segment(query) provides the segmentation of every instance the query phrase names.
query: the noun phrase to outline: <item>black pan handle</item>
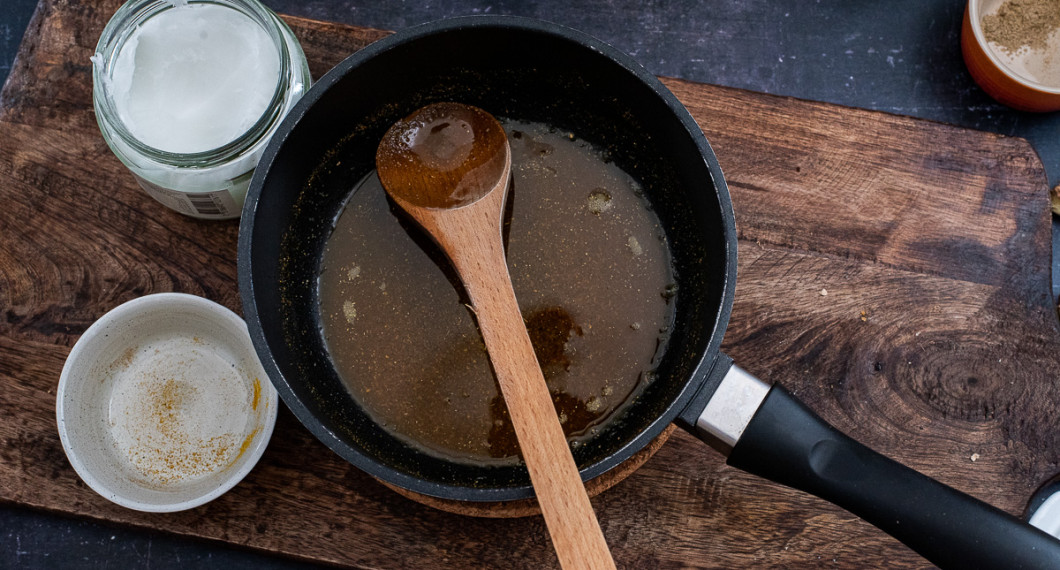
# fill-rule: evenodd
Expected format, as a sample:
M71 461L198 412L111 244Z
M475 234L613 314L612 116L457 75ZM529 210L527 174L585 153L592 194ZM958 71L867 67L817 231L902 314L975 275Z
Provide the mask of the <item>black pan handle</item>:
M728 464L787 486L805 491L836 504L890 534L941 568L1060 569L1060 541L1011 515L885 457L846 436L823 420L779 385L774 384L738 439L728 458Z

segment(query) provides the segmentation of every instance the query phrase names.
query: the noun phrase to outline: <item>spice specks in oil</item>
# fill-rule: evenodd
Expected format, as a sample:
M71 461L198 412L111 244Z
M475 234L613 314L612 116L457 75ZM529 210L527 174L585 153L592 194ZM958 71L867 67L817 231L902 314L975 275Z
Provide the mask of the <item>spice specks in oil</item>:
M673 279L667 247L660 224L642 196L639 184L585 140L540 124L503 121L511 147L513 178L507 227L507 260L514 288L558 415L572 446L577 447L607 426L640 391L665 347L665 335L653 332L669 330L673 307L664 293ZM508 465L518 461L518 445L473 315L440 253L408 233L390 207L377 177L371 174L354 188L325 248L318 284L323 331L331 358L354 399L379 424L396 437L425 451L454 461ZM347 302L356 305L356 327L348 322L343 308ZM351 267L358 267L359 277L349 278Z

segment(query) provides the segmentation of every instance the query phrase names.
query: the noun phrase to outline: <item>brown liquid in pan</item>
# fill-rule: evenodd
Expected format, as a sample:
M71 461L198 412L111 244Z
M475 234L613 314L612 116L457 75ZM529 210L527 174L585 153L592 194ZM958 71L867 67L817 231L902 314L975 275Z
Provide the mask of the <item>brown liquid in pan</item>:
M512 152L513 181L507 255L513 285L564 430L573 446L590 437L651 379L654 361L662 352L671 317L672 277L666 244L657 218L647 207L636 182L584 142L543 125L505 121ZM319 284L322 325L330 356L352 395L376 422L412 445L452 460L479 463L517 462L518 445L474 318L458 285L447 276L448 264L423 236L390 207L375 173L356 186L325 247Z

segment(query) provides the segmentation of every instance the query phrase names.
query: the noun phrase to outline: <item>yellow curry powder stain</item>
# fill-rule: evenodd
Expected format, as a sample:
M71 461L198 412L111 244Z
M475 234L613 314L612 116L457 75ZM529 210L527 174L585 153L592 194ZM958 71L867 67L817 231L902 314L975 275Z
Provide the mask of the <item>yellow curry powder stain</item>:
M258 433L262 430L258 427L246 437L242 443L240 448L236 456L232 459L232 463L238 461L240 457L244 454L253 442Z
M255 377L253 381L253 394L251 408L256 411L258 406L261 390L261 386L259 378Z

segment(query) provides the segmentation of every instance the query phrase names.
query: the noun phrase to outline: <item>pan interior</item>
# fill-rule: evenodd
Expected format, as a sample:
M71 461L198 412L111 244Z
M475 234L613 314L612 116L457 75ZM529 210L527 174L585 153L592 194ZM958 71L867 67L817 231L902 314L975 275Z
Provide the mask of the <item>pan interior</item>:
M476 105L497 116L549 124L572 133L606 151L617 165L640 182L666 233L678 286L672 335L653 382L621 417L574 453L586 479L610 469L640 449L669 424L694 391L698 368L720 341L730 253L725 228L727 195L716 188L712 154L692 121L655 79L631 68L627 58L588 38L568 31L516 22L496 25L443 26L385 40L348 59L319 82L285 124L281 145L266 153L266 173L256 176L249 199L254 203L248 268L251 285L252 331L267 348L266 366L286 403L316 436L352 463L378 477L419 493L460 500L511 500L532 496L528 475L522 466L477 466L447 461L406 445L372 422L349 394L331 364L322 338L315 278L324 244L351 188L372 170L377 143L390 124L423 105L444 100Z

